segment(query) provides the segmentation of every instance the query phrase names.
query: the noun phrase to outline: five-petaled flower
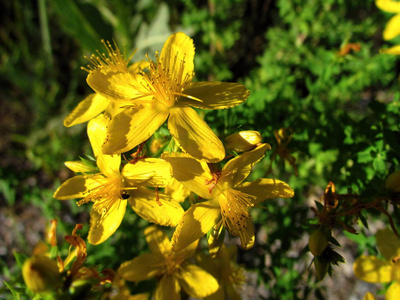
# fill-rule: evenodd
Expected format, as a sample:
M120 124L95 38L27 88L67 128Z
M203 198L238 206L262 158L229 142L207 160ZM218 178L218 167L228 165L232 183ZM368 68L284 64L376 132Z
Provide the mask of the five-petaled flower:
M128 64L134 53L128 58L123 55L114 42L114 47L108 42L101 40L106 49L107 54L98 52L98 56L93 54L90 58L87 58L91 64L82 68L90 73L91 71L96 70L104 73L113 72L129 72L135 75L148 66L148 62L144 61L140 61L133 64L128 67ZM73 110L64 120L64 126L69 127L86 122L94 118L103 112L109 117L111 117L122 111L123 103L118 103L102 96L97 93L92 93L79 103ZM130 102L125 103L129 104Z
M172 153L162 157L170 162L173 168L173 177L202 198L211 200L198 203L192 206L186 211L178 225L173 240L174 250L178 251L199 238L213 228L217 233L221 226L225 226L233 236L240 236L242 248L251 248L254 243L254 229L249 212L250 208L267 199L279 197L292 197L294 193L287 183L278 180L262 178L252 182L243 182L250 173L253 166L263 157L266 150L271 149L269 144L261 144L251 151L242 154L232 159L226 163L222 170L213 174L206 163L195 159L181 153Z
M357 258L353 266L353 269L356 276L362 280L372 283L388 283L393 282L385 293L385 299L392 300L398 299L400 292L400 240L390 229L386 228L378 231L376 235L377 245L380 252L385 259L381 259L375 256L367 256L363 255Z
M144 187L165 187L171 179L171 167L167 162L161 159L151 158L140 160L133 164L127 163L120 172L121 155L104 155L101 151L102 142L106 136L107 118L101 115L88 123L88 136L95 155L98 168L100 172L95 168L91 168L82 162L67 162L66 164L71 170L84 175L78 175L64 182L55 192L54 198L61 200L80 198L78 205L94 201L91 212L91 225L88 238L90 244L100 244L110 237L117 229L121 223L125 213L128 201L135 212L143 218L151 222L166 226L176 226L183 213L183 208L175 201L171 200L168 196Z
M113 70L109 68L93 68L87 78L87 82L97 93L124 108L121 112L112 117L108 130L108 137L103 147L103 154L116 154L128 151L150 138L157 129L168 119L168 129L181 148L194 157L211 162L221 161L225 155L224 147L219 139L192 107L204 109L224 109L238 105L247 99L249 92L243 85L235 83L219 82L192 82L194 74L194 57L195 49L192 39L182 33L177 33L170 36L164 45L160 54L156 53L156 61L149 60L149 65L146 71L135 73L124 70Z
M198 240L177 252L173 252L170 240L162 231L155 226L151 226L145 229L145 237L151 252L143 254L129 261L123 263L118 270L118 274L127 281L137 282L149 279L155 277L159 279L155 294L155 300L179 300L181 288L189 295L196 298L203 298L216 292L219 286L217 280L207 272L198 266L187 262L187 259L194 255L198 244Z

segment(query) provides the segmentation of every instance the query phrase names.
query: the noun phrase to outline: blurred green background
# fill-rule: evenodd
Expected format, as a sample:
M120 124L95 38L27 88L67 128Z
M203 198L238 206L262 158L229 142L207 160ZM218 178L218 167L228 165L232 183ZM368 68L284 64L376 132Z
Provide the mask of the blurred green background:
M144 54L159 50L171 33L182 31L193 38L196 48L195 65L196 81L212 80L241 82L251 91L250 97L244 104L229 110L205 112L204 117L221 138L239 130L258 130L273 149L252 173L254 178L265 176L288 181L297 193L293 199L273 200L265 204L267 210L255 209L253 216L258 232L256 246L248 252L240 251L239 261L254 275L247 284L249 297L276 299L340 299L358 287L351 270L351 257L374 247L370 231L357 227L365 234L344 241L342 252L349 265L336 268L341 275L335 278L347 284L343 291L332 291L332 280L327 279L321 284L316 284L315 275L307 269L312 258L305 250L309 230L304 220L314 217L309 207L321 197L328 182L333 181L340 192L370 195L382 189L382 183L388 174L398 168L400 148L399 121L399 65L397 57L379 54L379 49L391 44L382 40L382 31L390 15L378 10L372 0L211 0L135 1L123 0L19 1L3 1L0 22L0 105L0 265L4 279L18 286L21 279L13 252L30 255L32 247L42 240L49 220L55 218L59 220L58 232L60 237L70 232L76 223L89 224L89 206L77 207L73 201L58 202L52 198L53 191L72 174L62 164L91 153L84 124L69 128L63 128L62 120L91 90L85 81L87 73L80 68L88 63L83 56L103 50L100 40L114 40L127 55L137 48L134 60L144 59ZM130 259L145 249L142 230L148 224L130 211L116 234L105 243L97 247L89 246L88 265L117 268L122 261ZM284 127L293 129L292 141L286 147L297 161L298 177L293 166L277 155L269 172L270 159L277 146L274 131ZM386 224L387 220L375 211L366 215L371 224ZM344 51L347 44L356 45L360 49ZM395 208L391 216L398 221L398 212ZM4 285L1 293L7 294Z

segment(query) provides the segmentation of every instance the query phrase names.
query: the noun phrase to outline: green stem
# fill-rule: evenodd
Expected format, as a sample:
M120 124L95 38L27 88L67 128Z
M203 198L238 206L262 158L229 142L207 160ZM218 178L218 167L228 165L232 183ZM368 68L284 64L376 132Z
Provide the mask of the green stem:
M45 52L49 59L48 60L51 65L53 64L52 48L51 45L50 35L48 23L48 19L46 7L46 0L38 0L39 14L40 23L42 39L44 52Z

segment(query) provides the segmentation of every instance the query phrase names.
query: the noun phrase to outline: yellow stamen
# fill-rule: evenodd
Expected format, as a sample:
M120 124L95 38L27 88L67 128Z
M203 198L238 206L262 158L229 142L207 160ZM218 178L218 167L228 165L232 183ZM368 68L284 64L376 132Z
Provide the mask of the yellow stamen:
M176 270L179 266L175 260L173 256L174 255L168 255L165 259L164 263L165 269L164 274L168 275L172 275Z
M231 271L228 277L228 279L231 283L237 287L238 287L242 285L246 282L246 276L243 268L233 263L231 263Z
M104 178L96 179L99 185L87 191L88 195L84 198L78 201L77 203L79 206L85 203L94 202L93 209L100 215L102 220L109 212L111 207L118 201L123 198L123 190L124 190L122 178L118 177L113 177L109 178L105 177Z
M158 101L163 105L169 108L173 106L180 96L189 98L192 96L182 94L183 91L191 81L191 74L184 74L185 66L185 57L181 61L177 61L177 54L173 59L172 70L169 69L169 66L166 66L163 60L159 56L158 52L156 52L156 61L151 60L147 54L150 63L148 73L144 72L140 72L144 80L142 83L143 87L149 92L146 96L153 96L154 100ZM192 97L196 101L200 101L202 100Z
M221 208L222 219L224 226L228 228L229 232L234 236L238 236L243 237L247 234L245 230L247 227L247 221L250 217L249 211L248 213L249 208L254 206L253 201L257 197L232 189L227 189L224 193L220 195L220 199L219 203Z
M96 70L99 70L103 72L109 72L107 71L116 72L129 72L127 67L128 63L131 59L136 51L135 51L125 60L125 54L122 54L117 46L114 40L114 48L109 41L100 40L107 50L107 54L101 53L97 49L97 55L93 54L89 57L85 56L85 58L91 63L85 67L81 68L89 73L90 73Z

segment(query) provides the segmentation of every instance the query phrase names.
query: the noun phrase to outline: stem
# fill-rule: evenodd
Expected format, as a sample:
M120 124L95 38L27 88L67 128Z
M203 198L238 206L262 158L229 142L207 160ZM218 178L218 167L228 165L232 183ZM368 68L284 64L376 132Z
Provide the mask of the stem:
M43 45L44 52L45 52L49 59L48 60L51 65L53 65L53 60L51 42L49 28L48 23L48 19L45 0L38 0L39 14L41 32Z

